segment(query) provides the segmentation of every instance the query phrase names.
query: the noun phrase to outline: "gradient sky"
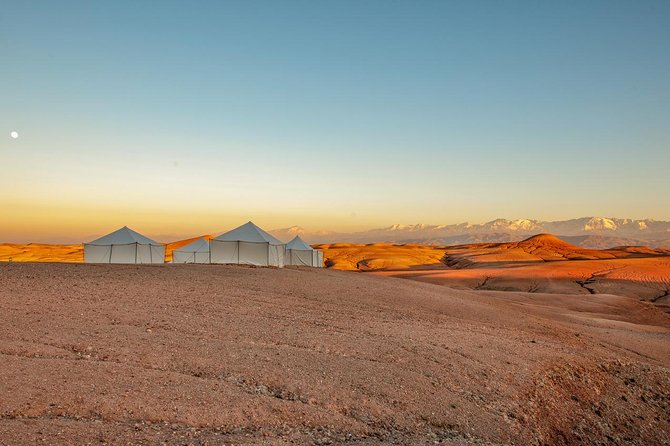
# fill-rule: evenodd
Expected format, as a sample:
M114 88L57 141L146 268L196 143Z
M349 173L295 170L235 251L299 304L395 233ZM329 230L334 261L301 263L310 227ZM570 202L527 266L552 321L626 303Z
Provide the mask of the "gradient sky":
M670 1L254 1L170 2L136 1L93 2L4 0L0 12L0 241L47 241L80 240L127 225L148 234L194 235L227 229L250 219L269 229L297 224L310 229L355 230L397 223L431 223L482 222L498 217L554 220L594 215L670 220Z

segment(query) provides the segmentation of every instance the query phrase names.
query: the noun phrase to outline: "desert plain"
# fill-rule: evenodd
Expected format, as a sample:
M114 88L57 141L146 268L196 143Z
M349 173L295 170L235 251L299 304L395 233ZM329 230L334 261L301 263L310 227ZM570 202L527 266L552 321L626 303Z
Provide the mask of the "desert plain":
M631 247L602 250L579 249L546 234L522 242L441 247L420 245L344 244L320 245L329 268L288 267L283 269L214 265L81 265L80 246L1 246L0 251L0 444L484 444L621 444L660 445L670 443L670 316L668 312L670 257L668 250Z
M338 269L369 272L385 276L398 277L462 289L538 292L565 294L616 294L650 301L670 310L670 249L626 246L600 250L580 248L549 234L540 234L519 242L503 243L491 243L449 246L369 244L328 244L315 246L324 250L327 264Z

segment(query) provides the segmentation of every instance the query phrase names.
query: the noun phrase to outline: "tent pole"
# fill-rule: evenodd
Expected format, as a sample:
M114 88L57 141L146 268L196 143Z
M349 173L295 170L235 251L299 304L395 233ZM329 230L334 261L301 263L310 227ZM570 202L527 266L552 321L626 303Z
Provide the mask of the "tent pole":
M112 264L112 256L113 246L115 245L111 244L110 247L109 261L108 263Z
M137 264L138 250L138 243L134 243L136 244L135 262L135 264Z

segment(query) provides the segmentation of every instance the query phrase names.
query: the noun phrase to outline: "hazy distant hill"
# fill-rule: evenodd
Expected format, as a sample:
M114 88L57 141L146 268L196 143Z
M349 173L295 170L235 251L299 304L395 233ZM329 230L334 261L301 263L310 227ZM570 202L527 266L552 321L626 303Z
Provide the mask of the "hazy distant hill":
M418 224L408 225L396 224L388 227L350 233L321 232L311 233L297 226L289 228L271 231L275 236L287 240L298 234L309 242L314 243L342 242L363 243L383 242L398 243L419 243L441 245L447 245L492 242L520 241L532 235L543 233L552 233L569 242L581 247L601 249L625 245L646 245L654 247L670 248L670 222L647 219L642 220L596 217L586 217L561 221L545 221L525 219L510 220L498 219L482 224L472 224L466 223L447 225L430 225Z

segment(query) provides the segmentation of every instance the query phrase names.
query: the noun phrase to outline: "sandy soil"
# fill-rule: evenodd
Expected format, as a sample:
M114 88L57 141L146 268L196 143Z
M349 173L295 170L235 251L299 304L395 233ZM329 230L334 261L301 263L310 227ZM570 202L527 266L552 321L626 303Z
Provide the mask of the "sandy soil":
M145 266L13 263L0 265L0 444L328 444L332 443L375 444L666 444L670 442L670 318L654 305L631 298L608 295L577 295L459 290L412 281L332 270L304 268L273 269L199 265Z

